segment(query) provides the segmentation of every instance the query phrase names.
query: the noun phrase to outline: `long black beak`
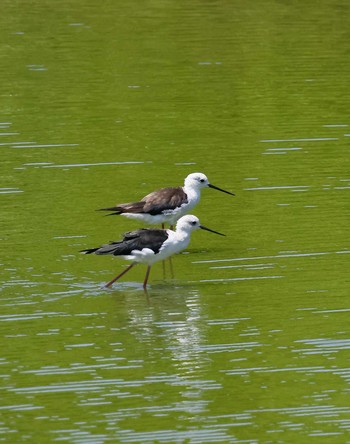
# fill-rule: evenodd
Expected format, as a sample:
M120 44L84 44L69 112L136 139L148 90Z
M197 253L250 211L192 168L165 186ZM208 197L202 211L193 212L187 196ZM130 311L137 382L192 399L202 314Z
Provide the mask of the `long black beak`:
M227 236L226 235L210 229L204 226L200 225L199 228L213 233L223 236Z
M215 189L228 194L235 196L236 195L228 191L222 189L218 187L211 184L208 184L208 187Z

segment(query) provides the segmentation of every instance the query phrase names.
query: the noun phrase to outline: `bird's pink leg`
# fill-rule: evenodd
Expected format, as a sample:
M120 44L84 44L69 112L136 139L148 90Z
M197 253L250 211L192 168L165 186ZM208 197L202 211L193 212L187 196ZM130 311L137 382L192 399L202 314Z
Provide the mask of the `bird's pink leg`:
M116 281L125 274L135 265L136 265L136 262L135 262L131 264L124 270L114 278L106 284L105 283L105 287L109 287Z
M151 266L149 266L148 265L147 270L144 282L143 284L143 288L146 289L147 284L150 272Z

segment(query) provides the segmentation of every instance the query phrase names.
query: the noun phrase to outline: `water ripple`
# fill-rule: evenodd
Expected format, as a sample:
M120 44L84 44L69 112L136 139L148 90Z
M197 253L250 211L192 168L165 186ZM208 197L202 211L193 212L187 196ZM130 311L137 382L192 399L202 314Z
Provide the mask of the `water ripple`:
M335 353L341 350L346 350L350 349L350 339L341 339L337 340L331 339L315 338L317 339L307 339L295 341L296 343L300 343L310 345L314 347L310 348L294 350L292 352L298 353L302 353L306 355L311 354L326 354Z
M260 187L248 188L244 188L245 191L268 190L291 189L293 190L296 189L305 189L310 188L310 186L296 185L291 185L289 186L270 186Z
M0 188L0 194L7 194L20 193L24 192L24 191L17 188Z
M49 148L64 147L68 147L79 146L79 144L30 144L32 145L25 143L27 144L15 144L10 148L18 149L37 148Z
M191 262L196 264L203 263L214 263L227 262L236 261L255 260L268 259L281 258L304 257L310 257L327 255L336 254L349 254L350 250L343 250L339 251L334 251L303 253L284 254L280 254L268 256L245 257L239 258L234 258L210 260L195 261Z
M199 280L199 282L203 283L212 282L219 282L238 281L258 280L271 279L275 279L284 278L284 276L257 276L255 277L244 277L230 278L210 279ZM191 283L194 282L196 281L191 281Z
M169 430L149 432L141 432L119 431L119 438L121 443L131 443L135 442L137 443L172 442L190 442L196 444L215 442L245 442L241 440L232 441L232 436L228 435L223 431L217 430L211 430L207 428L202 428L204 429L183 431ZM249 440L248 443L254 444L254 441Z
M315 138L306 138L286 139L273 139L265 140L261 140L259 141L263 143L284 142L305 142L324 141L334 141L339 140L339 138L329 137L317 137Z
M116 165L120 165L139 164L143 164L146 162L140 161L125 161L123 162L109 162L89 163L68 164L58 164L44 165L40 167L43 168L62 168L81 167L97 166Z

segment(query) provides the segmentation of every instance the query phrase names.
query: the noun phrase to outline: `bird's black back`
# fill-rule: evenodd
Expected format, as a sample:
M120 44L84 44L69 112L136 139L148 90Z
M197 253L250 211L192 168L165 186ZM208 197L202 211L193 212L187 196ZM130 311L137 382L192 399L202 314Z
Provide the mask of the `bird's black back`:
M109 254L117 256L122 255L129 255L134 250L141 250L144 248L149 248L156 254L158 253L162 245L168 237L166 230L158 229L140 229L125 233L123 240L109 243L98 248L89 249L81 251L87 254L94 253L100 255Z
M143 212L153 215L161 214L164 211L173 210L183 204L188 202L186 193L184 192L182 187L167 187L156 191L149 194L142 199L142 202L144 202Z

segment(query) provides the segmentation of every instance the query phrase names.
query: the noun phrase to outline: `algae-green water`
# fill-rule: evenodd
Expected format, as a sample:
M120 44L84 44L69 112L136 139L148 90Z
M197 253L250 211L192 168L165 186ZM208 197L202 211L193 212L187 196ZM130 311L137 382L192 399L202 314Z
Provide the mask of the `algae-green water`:
M1 269L0 316L1 354L0 441L8 443L245 443L346 443L350 429L349 384L349 264L349 105L349 2L203 1L86 1L4 0L0 20L0 69ZM80 255L79 250L120 239L124 232L141 227L138 222L115 216L106 217L95 209L135 200L163 186L180 186L188 173L203 171L213 184L235 193L235 197L204 188L200 203L193 211L204 225L226 234L225 238L201 231L193 233L188 249L173 258L174 279L167 264L152 267L147 295L142 290L145 266L136 266L107 292L102 286L127 265L119 258Z

